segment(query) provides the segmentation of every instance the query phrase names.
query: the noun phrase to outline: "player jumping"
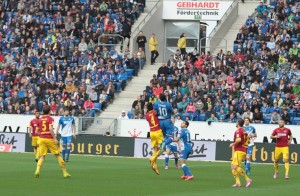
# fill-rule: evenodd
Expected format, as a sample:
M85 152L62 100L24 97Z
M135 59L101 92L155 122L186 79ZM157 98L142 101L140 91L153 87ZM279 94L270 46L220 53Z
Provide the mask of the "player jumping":
M280 120L279 123L279 128L276 128L273 132L271 136L271 139L276 139L275 155L274 168L275 172L273 177L274 177L275 180L278 176L278 166L279 168L278 162L281 156L282 156L284 161L285 167L285 179L289 179L289 146L291 143L293 139L292 133L290 129L285 127L285 122L284 120Z
M62 157L64 161L68 162L69 160L70 153L71 149L72 137L76 138L76 132L75 119L71 116L69 116L70 112L68 108L66 108L65 111L65 116L60 117L57 129L56 130L56 136L59 132L61 134L62 146ZM61 132L60 130L60 126L62 126Z
M165 138L161 146L161 152L163 152L165 147L165 145L171 144L174 138L173 133L174 130L173 125L171 118L173 111L172 105L166 100L166 95L163 93L162 92L159 96L160 101L157 101L154 105L154 109L156 112L158 116L158 118L160 122L160 126L163 132Z
M246 182L246 187L248 187L251 185L252 181L241 167L241 163L246 157L246 153L248 142L248 136L247 132L243 129L244 121L243 119L239 119L236 124L237 128L237 129L234 134L234 142L230 144L230 148L234 148L234 153L232 158L231 167L232 173L236 181L233 187L241 187L241 183L240 180L239 175L241 175L245 178Z
M180 162L183 172L183 176L182 174L181 179L190 180L194 179L194 177L186 164L186 160L187 160L189 155L192 151L192 146L190 138L190 133L188 129L186 128L189 126L189 122L187 121L183 121L181 124L181 129L178 133L178 138L177 136L174 140L174 142L178 142L180 154Z
M40 113L41 112L37 111L35 113L35 118L31 120L29 125L28 128L29 137L32 138L32 145L34 148L34 153L36 162L37 162L39 157L38 148L39 131L40 123Z
M159 123L158 117L156 115L155 110L154 112L152 103L148 103L147 108L148 111L145 117L149 124L150 128L150 135L151 143L153 150L152 156L150 159L150 164L152 169L159 175L159 171L156 162L157 159L160 154L159 147L161 144L163 140L163 134L160 126Z
M53 154L54 154L63 172L63 177L67 178L71 176L66 170L66 168L65 163L60 155L60 153L58 145L58 141L55 136L53 129L53 126L54 120L50 115L49 117L50 108L47 104L46 106L43 106L43 114L45 115L40 118L41 122L40 132L39 147L39 151L40 157L38 161L36 170L34 174L37 179L40 175L40 169L43 163L48 150Z
M175 164L176 168L179 168L178 163L178 149L177 145L178 146L177 142L173 142L170 144L166 145L165 163L165 167L166 171L168 169L169 155L171 155L171 153L173 153L175 161ZM177 135L178 133L178 129L175 125L174 127L174 139Z
M254 127L250 125L250 120L249 118L245 118L244 120L245 124L243 128L248 134L249 140L250 138L250 144L249 142L246 156L246 164L245 171L248 176L250 176L250 171L251 167L250 166L252 157L252 153L254 144L254 141L257 136L256 131Z

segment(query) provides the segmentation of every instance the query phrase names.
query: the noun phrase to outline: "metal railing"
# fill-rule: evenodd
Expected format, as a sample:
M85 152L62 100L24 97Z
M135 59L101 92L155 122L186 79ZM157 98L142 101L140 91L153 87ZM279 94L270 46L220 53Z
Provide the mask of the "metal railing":
M112 47L112 46L116 48L116 46L122 45L120 47L120 49L124 48L125 40L126 39L122 36L118 34L102 34L102 35L98 37L98 46L107 46ZM120 42L115 44L113 43L109 44L111 43L105 44L100 42L100 40L102 36L113 37L114 39L114 40L118 41L122 41ZM118 38L121 40L116 40L116 38Z
M210 40L211 39L216 39L225 40L225 46L224 50L225 48L224 52L227 52L227 40L225 38L221 37L204 37L199 40L200 44L199 49L199 53L201 54L203 47L204 49L209 48L214 50L209 50L212 51L210 52L215 51L215 49L220 45L213 46L209 45L211 46L202 46L201 41L202 43L202 40L206 39Z
M238 0L234 0L234 1L230 6L222 17L214 28L211 32L209 36L209 37L213 37L214 33L216 33L222 25L224 23L224 19L227 18L227 17L231 12L236 5L237 5L239 1Z
M108 132L112 135L117 135L118 127L118 120L113 118L109 118L93 117L79 117L78 120L78 133L81 134L97 134L104 135Z
M159 6L158 4L163 2L163 0L159 0L152 8L144 18L136 27L132 32L132 37L136 35L135 34L139 32L141 28L142 24L143 26L149 18L150 17L153 15L154 11L156 11L155 9Z

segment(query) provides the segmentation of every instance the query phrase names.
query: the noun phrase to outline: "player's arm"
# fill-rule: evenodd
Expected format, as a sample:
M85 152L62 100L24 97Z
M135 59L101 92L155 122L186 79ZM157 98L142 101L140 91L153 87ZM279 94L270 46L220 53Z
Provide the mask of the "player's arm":
M60 124L59 123L56 129L55 134L56 136L59 132L60 128Z
M76 140L76 129L75 120L73 117L72 122L73 132L73 136Z
M236 133L236 138L234 142L230 144L230 147L234 147L235 146L241 142L241 138L238 133L237 135Z
M30 125L27 127L27 131L29 135L29 137L32 137L32 126Z
M290 130L289 139L288 145L290 145L293 139L293 137L291 132Z
M53 124L50 124L49 127L49 131L55 141L56 144L58 144L58 139L57 141L56 134L54 132Z
M174 140L172 141L177 142L183 137L184 131L181 131L178 137L174 138Z
M254 127L253 132L250 137L252 138L253 137L257 137L256 129Z
M275 139L279 138L278 134L277 136L275 129L270 137L271 139Z

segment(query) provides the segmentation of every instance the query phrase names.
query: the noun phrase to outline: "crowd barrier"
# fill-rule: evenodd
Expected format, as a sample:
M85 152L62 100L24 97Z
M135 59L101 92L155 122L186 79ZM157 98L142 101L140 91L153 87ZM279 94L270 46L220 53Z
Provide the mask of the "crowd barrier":
M152 154L150 139L146 138L118 137L111 137L96 135L79 135L73 142L71 146L71 153L74 154L95 155L131 157L140 158L149 158ZM232 154L232 149L229 147L230 141L196 141L192 141L193 150L189 158L190 160L199 161L230 161ZM0 145L11 144L13 147L12 152L33 152L33 148L31 145L31 139L28 134L20 133L0 133ZM253 162L262 163L272 163L274 160L274 155L275 143L255 143L252 158ZM290 164L300 164L299 155L299 145L291 144L290 147ZM159 157L164 159L164 156Z

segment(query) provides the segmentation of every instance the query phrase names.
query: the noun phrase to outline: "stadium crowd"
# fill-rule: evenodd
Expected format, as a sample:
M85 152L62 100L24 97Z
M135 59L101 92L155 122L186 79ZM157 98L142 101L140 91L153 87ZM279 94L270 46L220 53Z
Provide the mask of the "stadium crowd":
M131 54L128 47L119 53L114 49L115 44L125 41L112 34L117 34L130 40L131 26L143 11L146 0L36 0L0 0L0 113L13 114L33 114L35 110L41 111L43 105L51 105L51 115L62 115L65 107L69 108L74 116L95 116L95 110L103 110L114 98L114 94L125 88L127 80L138 73L140 65L140 60L144 58L144 52L140 49L138 53Z
M269 5L264 5L263 2L259 3L253 14L249 16L237 35L234 44L233 52L224 53L221 48L216 55L211 55L209 51L198 53L197 49L187 54L185 53L186 43L183 33L178 40L178 49L175 54L170 56L168 62L162 64L142 94L133 102L131 111L127 112L130 118L141 119L145 115L147 103L157 101L159 93L165 93L168 100L174 108L175 119L217 122L236 122L237 118L244 118L249 117L254 123L278 123L280 119L284 119L288 124L298 124L300 120L300 102L299 98L300 90L300 70L300 7L298 2L292 0L284 1L271 0Z

